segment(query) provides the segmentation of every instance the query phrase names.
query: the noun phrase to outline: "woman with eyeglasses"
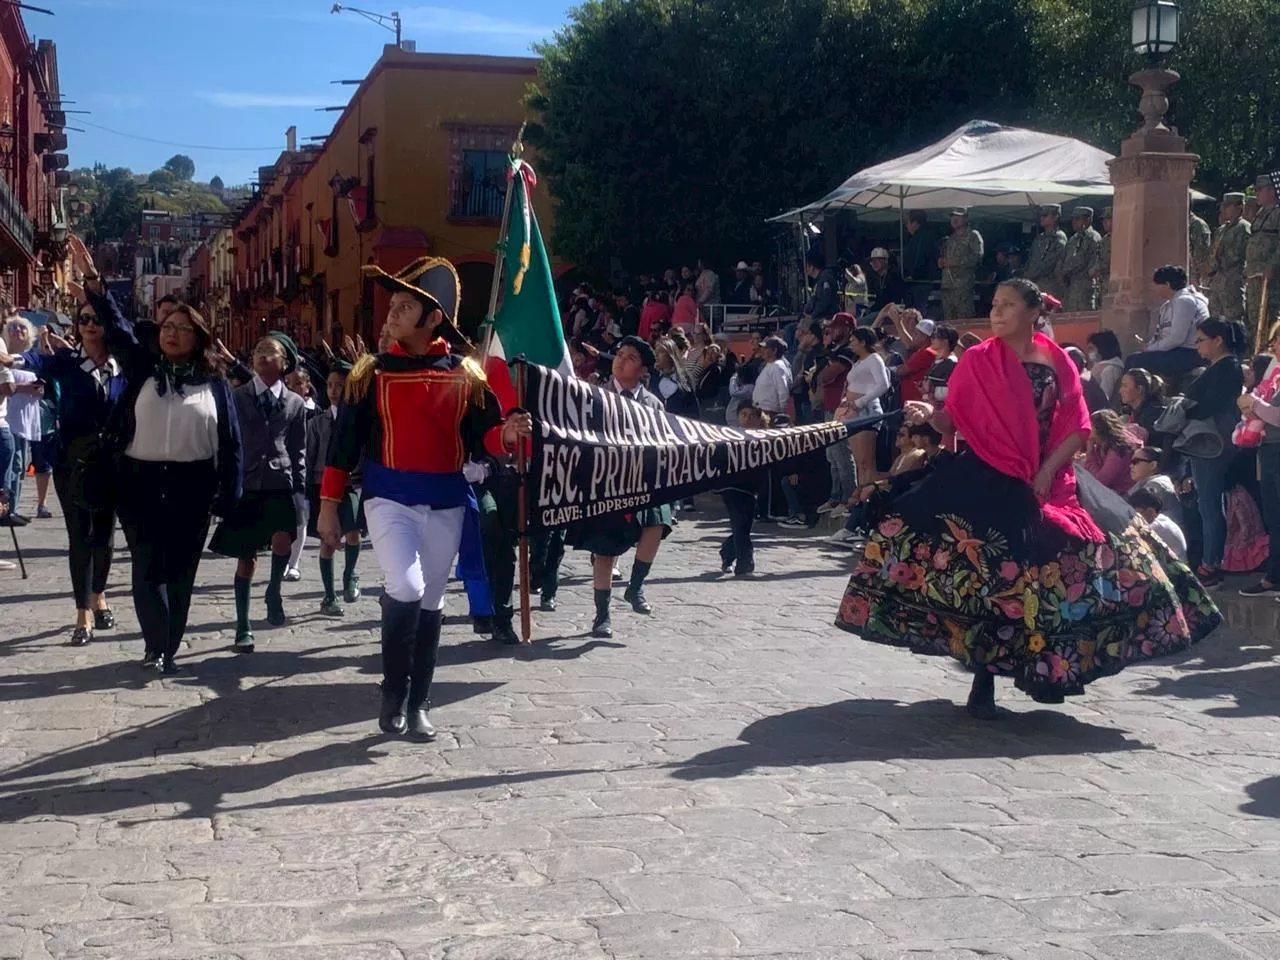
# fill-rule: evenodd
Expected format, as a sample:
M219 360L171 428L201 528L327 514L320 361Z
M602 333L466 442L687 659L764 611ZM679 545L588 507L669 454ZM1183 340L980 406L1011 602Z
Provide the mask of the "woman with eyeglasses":
M17 357L13 364L36 374L40 380L57 385L59 433L53 475L69 538L68 563L77 613L70 640L72 646L87 645L96 632L113 629L117 622L105 596L112 560L116 508L114 460L103 434L114 408L125 392L126 380L120 359L137 345L132 324L120 316L100 312L93 300L78 307L75 329L76 346L44 329L40 345ZM96 276L86 278L86 290L97 282Z
M190 306L178 303L157 326L139 324L141 342L125 353L123 360L128 386L107 430L114 447L122 452L119 465L119 513L132 556L132 597L145 644L142 667L176 673L175 657L185 633L195 578L213 514L225 517L240 497L241 457L238 421L230 387L223 374L211 333L202 316ZM91 289L90 294L99 310L113 310L114 301L101 301Z

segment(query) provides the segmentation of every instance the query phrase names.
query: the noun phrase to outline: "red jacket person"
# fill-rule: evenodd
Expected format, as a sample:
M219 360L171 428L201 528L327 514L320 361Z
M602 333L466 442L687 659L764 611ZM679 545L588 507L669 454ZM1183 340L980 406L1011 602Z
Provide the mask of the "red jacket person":
M472 494L461 468L468 458L485 452L502 457L532 431L529 415L515 412L506 421L479 365L451 351L450 341L464 342L454 323L461 293L457 272L449 261L425 256L393 276L372 265L363 270L392 293L386 324L392 342L385 352L360 358L350 375L329 446L320 494L322 505L316 528L324 540L336 545L342 536L337 511L351 471L361 465L366 518L373 549L384 575L382 630L383 682L379 724L383 732L430 740L436 733L428 717L429 693L441 632L443 597L453 558L458 552L466 506Z

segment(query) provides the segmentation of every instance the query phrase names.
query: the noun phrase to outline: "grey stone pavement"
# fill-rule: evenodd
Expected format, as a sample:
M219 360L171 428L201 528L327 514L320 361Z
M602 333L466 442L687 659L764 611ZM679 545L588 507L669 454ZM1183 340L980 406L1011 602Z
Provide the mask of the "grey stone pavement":
M84 650L64 646L69 614L61 521L41 521L22 531L32 578L0 572L0 958L550 960L723 957L822 960L1269 960L1280 956L1280 699L1275 602L1232 602L1233 622L1190 658L1128 671L1062 708L1043 709L1007 691L1015 716L995 726L969 721L952 701L966 696L966 678L949 664L862 642L831 627L850 556L804 535L761 530L758 582L708 579L723 526L710 496L663 547L649 592L660 611L649 621L618 605L614 643L587 639L590 600L585 557L570 555L559 614L536 614L536 645L513 653L472 637L460 593L452 593L433 718L444 733L434 746L376 736L377 606L371 595L339 622L319 618L315 551L306 554L303 582L286 587L291 626L259 632L259 652L247 658L229 652L231 564L211 558L203 565L184 677L144 679L135 664L141 645L125 586L113 593L120 628ZM365 552L365 585L376 588L376 567ZM128 585L124 551L113 583Z

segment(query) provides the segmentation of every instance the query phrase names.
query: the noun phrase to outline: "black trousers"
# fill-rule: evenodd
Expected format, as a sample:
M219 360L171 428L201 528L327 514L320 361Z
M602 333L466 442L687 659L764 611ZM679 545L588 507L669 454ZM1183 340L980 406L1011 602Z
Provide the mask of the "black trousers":
M64 460L55 466L53 473L54 486L64 514L64 520L69 539L68 564L77 610L89 610L92 606L92 595L105 592L113 557L113 540L116 517L114 508L91 510L76 504L72 493L71 462Z
M512 598L516 576L518 513L517 515L518 478L513 475L500 475L490 480L480 491L479 508L484 555L495 617L498 622L510 624L515 613Z
M560 569L565 554L567 527L540 530L531 540L530 551L530 574L534 584L538 586L543 600L554 599L558 592Z
M132 597L148 653L170 656L176 654L185 633L196 574L207 539L213 501L217 491L217 477L214 460L189 463L151 463L124 458L121 468L119 504L121 519L132 556Z
M754 571L754 549L751 539L751 531L755 520L756 510L756 497L752 494L734 490L726 490L721 493L728 513L731 533L723 542L719 552L724 566L736 564L736 572L747 573Z

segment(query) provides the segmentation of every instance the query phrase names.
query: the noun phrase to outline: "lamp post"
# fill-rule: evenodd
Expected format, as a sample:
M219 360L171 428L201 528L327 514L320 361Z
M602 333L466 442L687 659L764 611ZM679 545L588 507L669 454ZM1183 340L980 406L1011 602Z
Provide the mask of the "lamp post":
M1143 95L1139 104L1139 111L1144 118L1143 133L1172 132L1164 122L1169 106L1168 89L1181 78L1178 73L1160 66L1164 60L1176 51L1181 41L1180 7L1175 0L1138 0L1132 12L1131 29L1131 45L1134 52L1147 60L1148 68L1131 75L1130 82L1142 90Z
M331 14L339 14L345 11L356 14L389 30L394 33L397 48L401 47L402 20L398 12L392 12L388 14L381 14L343 5L335 2L331 10Z
M1114 191L1110 283L1103 297L1101 326L1116 332L1126 353L1142 349L1150 336L1152 319L1161 302L1150 280L1156 270L1166 264L1188 264L1188 195L1199 157L1187 151L1186 140L1165 122L1169 104L1168 89L1181 78L1178 73L1162 66L1183 41L1180 9L1177 0L1137 0L1132 7L1130 49L1147 63L1129 78L1143 92L1138 108L1145 122L1120 144L1120 155L1108 163Z

